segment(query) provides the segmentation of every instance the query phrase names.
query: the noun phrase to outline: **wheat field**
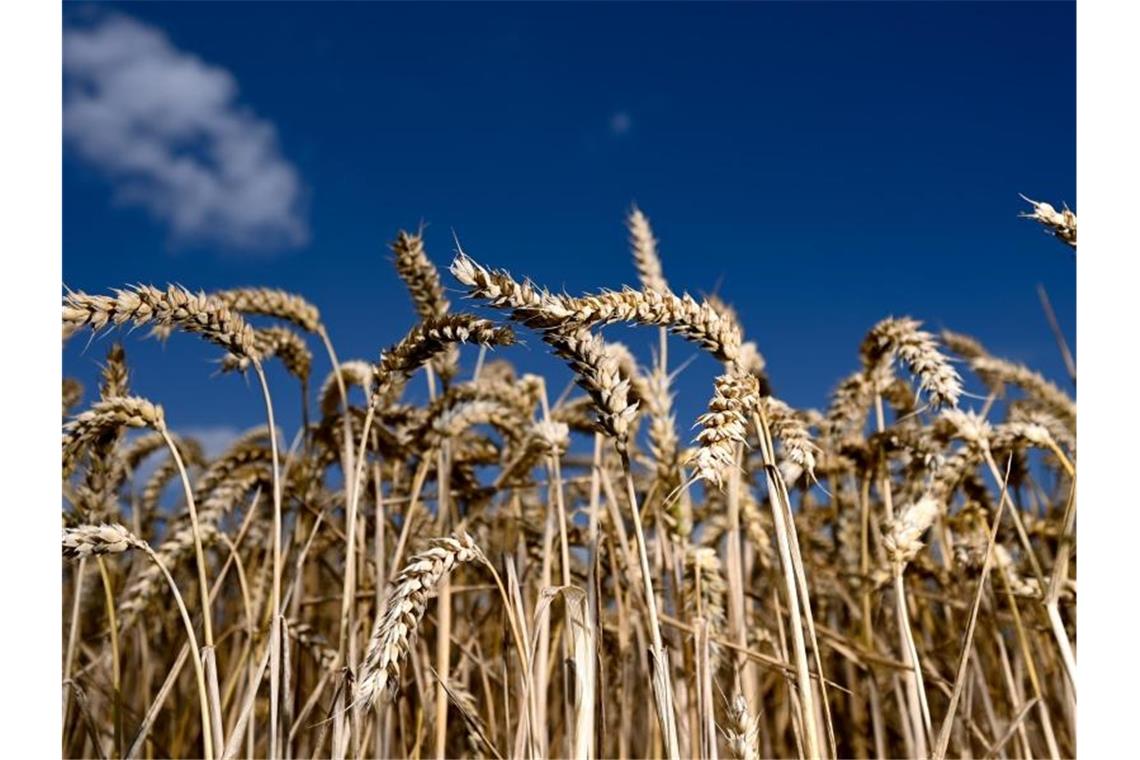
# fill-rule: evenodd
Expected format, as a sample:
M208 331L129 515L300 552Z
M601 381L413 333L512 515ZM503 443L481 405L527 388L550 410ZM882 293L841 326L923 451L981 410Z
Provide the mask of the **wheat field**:
M623 289L568 296L512 275L460 250L441 268L429 257L420 234L399 232L390 249L413 306L406 337L372 357L340 359L318 308L299 294L256 288L212 292L134 285L100 294L66 291L61 305L64 340L117 330L121 339L206 340L218 348L222 371L247 374L265 421L213 458L165 417L161 401L132 394L128 344L110 343L97 389L63 379L62 755L66 757L335 757L814 758L1075 757L1075 557L1076 405L1070 393L1032 369L988 353L982 336L928 332L915 317L885 317L851 351L851 371L817 409L795 409L773 395L765 359L736 316L751 305L692 298L669 276L647 217L635 208L626 219L639 282ZM674 410L677 340L693 344L718 373L694 440ZM520 339L565 360L579 388L569 394L515 363ZM1064 244L1076 247L1076 215L1032 200L1028 215ZM279 361L303 397L302 429L286 437L274 412L298 401L296 387L270 387L263 367ZM639 327L641 353L603 336L603 327ZM406 391L413 382L430 390L425 401ZM169 484L178 491L173 506L160 498Z

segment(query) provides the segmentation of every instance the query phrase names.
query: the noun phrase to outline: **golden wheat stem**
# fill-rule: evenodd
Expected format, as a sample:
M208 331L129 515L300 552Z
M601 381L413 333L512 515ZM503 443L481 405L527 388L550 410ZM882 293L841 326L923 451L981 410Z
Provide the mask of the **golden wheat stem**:
M967 671L973 646L973 637L988 576L993 565L993 550L1005 505L1007 501L1007 490L1003 488L996 513L988 535L986 551L966 626L958 667L946 714L938 734L933 755L936 760L943 760L946 755L958 703L965 685Z
M450 652L452 629L452 594L449 574L441 579L437 600L436 663L437 687L435 697L435 725L434 748L436 760L443 760L446 753L447 731L448 690L450 681ZM437 532L443 535L449 534L451 525L450 482L451 477L450 462L451 440L446 438L441 444L437 452ZM430 364L424 367L429 389L429 397L433 402L436 397L435 372Z
M778 489L772 474L775 469L775 461L766 432L766 427L759 411L753 411L753 418L765 463L765 469L768 481L768 493L787 597L789 617L791 624L800 708L807 759L816 760L822 756L819 745L819 732L815 717L814 698L805 644L799 596L792 556L787 521L783 507L779 502Z
M366 460L367 444L377 405L370 403L366 412L358 453L355 457L354 469L346 471L352 474L346 480L348 507L346 514L346 544L345 567L340 618L340 633L338 639L338 655L343 662L346 654L345 650L351 630L351 616L355 594L356 575L355 571L356 559L356 526L360 495ZM350 431L346 431L349 436L346 440L346 448L352 448ZM356 663L349 661L349 666L355 669ZM354 461L350 455L349 461Z
M1051 760L1059 760L1060 752L1056 740L1048 707L1044 700L1038 673L1033 657L1033 652L1024 627L1016 596L1014 595L1008 572L1002 564L998 563L997 567L998 575L1003 587L1003 593L1013 617L1015 633L1022 659L1033 693L1036 708L1040 717L1042 729Z
M1011 507L1009 514L1013 523L1022 548L1030 564L1040 588L1045 589L1045 579L1040 562L1033 547L1023 521L1020 514L1020 510L1011 498ZM982 454L992 477L999 487L1005 488L1005 480L993 458L992 453L988 445L984 445L982 449Z
M653 689L661 731L665 744L666 755L671 760L679 760L679 748L674 713L669 659L662 640L656 600L644 534L628 451L624 448L619 451L624 471L628 496L634 527L635 537L643 582L648 618L647 624L652 640L652 669Z
M726 533L726 558L730 603L729 609L731 625L737 644L743 647L747 647L747 638L744 596L744 577L741 550L740 509L740 494L741 486L740 469L743 456L743 443L737 443L734 448L733 465L728 472L727 504L728 510L728 529ZM743 691L748 698L754 698L753 666L742 655L738 655L734 676L734 691Z
M1068 567L1072 550L1072 539L1075 522L1075 478L1071 483L1064 516L1062 520L1062 532L1049 583L1044 596L1044 601L1052 630L1060 649L1067 676L1074 694L1076 690L1076 663L1070 642L1059 612L1058 603L1061 587L1068 574Z
M915 742L915 750L920 758L927 755L927 742L932 730L920 664L911 639L905 587L899 574L896 584L896 616L898 621L900 648L909 668L904 674L911 732ZM881 475L879 483L880 496L883 500L887 520L893 521L895 516L889 470ZM882 394L877 388L874 396L876 428L880 434L885 431L885 418Z
M254 361L253 365L261 387L266 411L271 449L273 477L272 568L272 593L271 597L272 617L270 624L270 715L269 760L278 760L280 678L281 680L280 636L282 561L281 541L282 535L282 500L277 432L272 402L265 373L259 361Z
M1076 387L1076 369L1075 362L1051 303L1048 293L1043 284L1038 283L1037 290L1042 307L1048 323L1056 341L1071 382Z
M159 568L166 580L172 592L186 631L191 651L190 656L192 660L199 694L204 756L207 760L214 760L214 751L210 713L210 702L200 655L201 651L195 633L192 621L176 583L168 570L148 544L140 541L140 547Z
M148 736L157 716L180 673L195 641L188 641L181 649L171 668L163 685L159 690L143 718L134 740L125 756L126 760L137 757ZM210 591L211 603L215 600L228 574L229 569L234 562L235 555L231 555L218 574ZM250 509L235 541L235 545L241 542L248 530L254 517L254 512ZM152 558L163 576L169 580L169 576L165 572L164 564L155 552ZM176 586L171 589L177 594Z
M794 517L791 508L791 501L786 484L777 466L768 470L777 487L785 518L785 522L788 527L792 561L798 590L803 602L804 621L806 625L807 640L811 647L819 682L823 721L828 742L829 756L837 757L837 746L827 690L827 682L824 676L822 658L814 620L810 594ZM771 430L768 426L763 405L759 409L759 416L765 427L766 448L770 455L775 456Z
M405 513L403 525L394 552L392 561L390 565L393 568L399 568L408 542L413 517L419 504L421 492L430 466L430 461L425 459L419 465L414 475L407 509Z
M112 715L115 753L122 755L121 672L120 651L112 583L103 556L95 556L99 568L104 592L104 599L108 620L112 662Z
M925 745L933 735L932 724L920 659L914 640L908 607L906 588L901 566L896 572L894 582L895 586L897 615L901 641L905 659L909 666L908 678L912 673L914 681L913 690L917 698L921 716L921 724L915 727L916 738L922 737L917 743L919 754L925 756Z
M77 647L83 590L83 584L86 568L87 557L80 557L75 566L73 586L73 597L68 636L63 669L63 680L65 684L70 681ZM70 708L72 692L71 688L65 688L63 704L63 720L65 726Z
M342 418L342 437L341 456L342 473L353 473L351 478L346 477L345 488L351 511L354 515L358 504L358 485L362 477L355 464L351 419L348 413L349 407L347 389L335 349L325 327L321 324L317 331L324 345L332 366L333 375L341 402ZM343 661L344 653L348 599L352 597L349 588L348 567L352 567L351 556L346 554L345 599L342 603L341 618L341 631L338 637L338 654ZM363 428L360 459L364 459L374 408L370 402ZM348 546L349 553L354 549L355 542L350 540Z
M207 647L214 647L214 642L211 618L211 606L209 600L209 584L207 579L205 557L201 539L201 531L192 488L177 446L171 437L163 422L159 427L159 431L167 445L180 474L191 522L200 590L205 641Z

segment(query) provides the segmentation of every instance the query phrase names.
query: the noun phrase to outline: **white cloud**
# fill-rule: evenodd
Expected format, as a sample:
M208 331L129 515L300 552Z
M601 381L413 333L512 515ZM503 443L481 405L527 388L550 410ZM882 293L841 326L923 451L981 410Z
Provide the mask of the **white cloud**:
M266 249L299 246L308 240L308 228L302 207L301 184L296 168L281 155L273 125L261 119L239 104L237 83L231 73L174 47L161 31L124 16L112 16L91 27L71 27L64 32L64 139L83 159L109 175L121 200L145 207L170 225L176 239L220 244L229 248Z

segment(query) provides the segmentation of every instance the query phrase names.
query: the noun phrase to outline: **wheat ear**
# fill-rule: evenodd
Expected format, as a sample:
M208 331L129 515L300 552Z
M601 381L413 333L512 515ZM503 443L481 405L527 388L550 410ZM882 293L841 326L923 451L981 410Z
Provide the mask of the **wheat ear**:
M933 335L920 329L921 322L907 317L885 319L874 326L863 341L861 352L865 368L870 375L877 368L888 364L892 358L897 358L918 378L921 389L927 393L930 402L935 408L956 406L962 391L961 378L950 362L940 351Z
M179 286L169 285L165 291L145 284L114 291L114 296L94 296L79 292L69 292L63 302L63 325L65 337L86 326L97 332L111 326L121 326L131 322L138 327L148 325L160 328L180 329L197 334L239 356L257 359L253 329L233 310L216 298L202 293L193 293Z
M320 310L301 296L281 290L265 288L241 288L214 292L210 294L230 308L240 313L271 317L290 322L308 332L319 333L321 328Z
M106 433L125 427L143 428L150 427L159 430L164 428L164 414L161 406L137 397L105 398L72 419L64 426L62 443L63 473L65 477L72 472L84 448Z
M654 236L648 218L635 204L627 218L631 250L643 289L660 292L669 292L669 287L663 275L663 270L657 249L657 241Z
M718 487L724 484L729 469L736 466L735 450L737 445L745 443L749 415L756 407L759 400L757 379L753 375L731 370L717 378L714 384L714 393L707 412L697 419L702 428L697 437L699 446L689 463L695 467L696 476Z
M1021 197L1033 207L1031 212L1023 212L1019 215L1024 218L1028 218L1038 222L1051 234L1075 250L1077 246L1077 216L1064 204L1059 212L1050 203L1034 201L1023 195Z
M726 719L725 724L721 729L734 760L758 760L759 756L758 736L759 726L757 717L751 713L747 701L743 695L737 694L726 707Z
M255 347L259 360L264 361L271 358L278 358L287 371L303 383L308 382L313 359L312 354L305 341L298 333L284 326L274 326L254 331ZM221 361L222 372L247 371L251 366L253 360L249 357L227 354Z
M457 565L474 561L485 561L483 554L470 535L463 533L456 536L433 539L429 548L413 557L391 584L391 588L374 626L355 691L355 702L374 704L385 694L391 697L399 687L401 663L410 649L431 594L439 584Z
M1070 425L1075 426L1076 416L1076 405L1068 394L1038 373L1031 370L1023 365L988 356L972 359L970 366L992 389L999 390L1003 384L1015 385L1042 405L1048 411Z

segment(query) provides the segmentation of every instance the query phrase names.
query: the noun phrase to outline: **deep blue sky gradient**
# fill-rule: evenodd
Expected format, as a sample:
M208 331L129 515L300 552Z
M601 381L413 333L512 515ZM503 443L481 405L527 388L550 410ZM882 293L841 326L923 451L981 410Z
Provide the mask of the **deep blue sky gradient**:
M320 307L342 358L374 358L414 322L409 302L391 267L387 243L399 228L426 222L429 254L443 266L453 253L452 229L476 260L572 293L636 282L622 215L636 201L652 219L670 284L696 294L716 291L739 309L748 337L759 341L778 395L796 406L822 406L837 380L858 366L858 341L882 316L905 314L976 335L996 354L1026 362L1064 384L1063 366L1037 300L1035 283L1045 283L1070 341L1075 341L1075 263L1068 250L1016 214L1025 208L1017 193L1075 206L1075 7L1073 3L674 4L144 4L100 6L94 13L119 12L166 31L174 45L234 74L242 102L277 127L283 155L297 166L305 186L312 240L302 249L271 255L180 245L148 212L116 203L110 182L65 151L63 252L66 285L98 293L123 283L176 281L197 290L258 284L300 291ZM172 427L245 427L264 419L255 385L232 377L210 377L217 351L192 338L176 335L166 346L128 339L136 391L164 404ZM701 357L677 380L679 423L685 429L707 403L714 363ZM65 372L93 383L106 342L79 337L65 348ZM521 368L568 376L531 335L507 355ZM298 418L293 387L277 372L272 381L283 421L291 430ZM647 362L656 331L613 330ZM65 25L94 12L79 5L65 7ZM673 342L674 364L696 351ZM611 129L618 113L630 121L624 134ZM316 383L328 371L318 352Z

